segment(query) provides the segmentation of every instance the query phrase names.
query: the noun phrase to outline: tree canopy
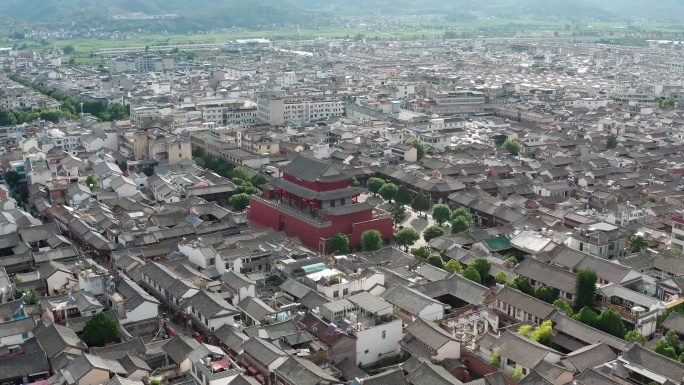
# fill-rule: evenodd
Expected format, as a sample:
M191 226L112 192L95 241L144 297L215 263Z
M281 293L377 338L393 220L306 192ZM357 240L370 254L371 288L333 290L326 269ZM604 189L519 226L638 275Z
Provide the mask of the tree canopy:
M463 273L463 270L459 262L453 259L451 259L445 264L444 265L444 270L448 271L449 272L456 272Z
M232 206L234 210L240 212L247 208L251 202L251 195L246 193L241 193L232 196L229 200L230 205Z
M479 257L469 264L469 267L472 267L477 270L483 282L489 276L489 272L491 268L491 262L485 258Z
M330 254L343 254L349 252L350 248L349 247L349 242L348 238L345 234L341 233L337 233L331 238L330 249Z
M445 222L449 220L451 216L451 210L448 205L444 204L437 204L433 206L432 213L432 218L441 226Z
M378 193L383 186L384 186L385 182L383 179L375 177L368 179L367 184L368 190L374 194L376 197Z
M515 139L506 139L502 146L503 147L507 149L511 154L516 156L519 155L522 147L519 141Z
M629 248L630 252L635 253L639 252L647 248L648 246L648 242L644 237L640 235L632 236L629 240Z
M606 148L609 149L613 149L617 147L617 137L615 134L611 134L606 137Z
M412 209L417 211L421 213L427 211L429 208L430 203L421 190L416 196L411 204Z
M555 288L545 285L541 284L536 287L534 291L534 295L537 299L541 300L550 304L558 299L558 292Z
M435 253L433 253L428 257L427 261L432 265L438 268L442 269L444 268L444 264L443 260L439 254Z
M358 187L362 184L355 178L357 177L352 177L350 181L349 182L349 186L352 187Z
M507 281L507 277L505 273L506 272L501 271L496 274L495 279L496 283L499 284L504 285Z
M381 249L382 245L382 236L380 232L376 230L367 230L362 233L361 239L361 243L365 251L375 251Z
M474 282L481 284L482 280L478 270L471 266L468 266L463 272L463 276L468 279Z
M92 316L86 323L83 329L83 341L89 346L102 346L110 342L119 340L119 331L117 321L101 312L99 312Z
M406 218L406 210L403 204L401 204L397 202L395 202L395 203L391 205L388 211L392 217L394 225L397 226L404 222Z
M572 317L574 313L570 305L564 300L560 299L556 299L553 303L553 306L565 312L566 316L571 317Z
M573 308L575 312L586 307L592 308L594 305L596 297L596 284L598 280L596 272L587 267L586 269L582 269L577 272L575 287L575 294Z
M385 183L380 189L378 192L381 197L391 203L392 201L395 197L398 191L398 187L395 184L391 183Z
M430 242L431 240L439 237L444 235L445 233L444 229L442 227L438 226L431 226L426 228L423 232L423 237L426 242Z
M397 232L396 231L395 238L396 242L404 246L406 251L408 252L410 246L416 243L420 238L420 233L411 227L405 227Z
M623 338L627 334L627 330L623 322L619 313L614 309L609 307L602 312L598 318L596 327L601 330L607 333L619 338Z
M14 187L19 182L21 178L19 173L11 170L4 173L4 178L6 182L9 186Z
M395 202L399 203L403 205L407 205L411 203L413 199L409 190L408 189L405 185L402 185L398 187L397 193L395 197Z
M627 341L631 341L633 338L643 346L645 346L646 342L646 340L643 334L635 330L630 330L632 331L628 331L623 338Z

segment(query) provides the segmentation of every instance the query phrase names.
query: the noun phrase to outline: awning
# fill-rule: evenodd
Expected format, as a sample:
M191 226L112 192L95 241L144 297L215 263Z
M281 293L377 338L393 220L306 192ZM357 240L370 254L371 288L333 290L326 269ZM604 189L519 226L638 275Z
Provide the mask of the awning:
M259 374L260 374L259 370L253 366L249 366L248 365L247 370L250 374L250 375L255 376Z

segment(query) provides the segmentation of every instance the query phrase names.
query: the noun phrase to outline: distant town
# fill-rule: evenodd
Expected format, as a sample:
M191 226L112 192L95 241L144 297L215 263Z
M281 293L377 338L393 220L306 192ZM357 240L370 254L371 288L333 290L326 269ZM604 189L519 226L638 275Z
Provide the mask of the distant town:
M46 44L40 49L16 46L0 51L0 279L0 384L67 385L568 385L683 384L684 368L684 45L652 34L626 31L620 38L640 39L640 45L606 44L607 37L533 29L507 37L428 33L424 39L378 39L356 33L348 38L274 39L253 36L223 40L93 46L88 55L80 46ZM131 13L116 17L121 20L177 19L183 15Z

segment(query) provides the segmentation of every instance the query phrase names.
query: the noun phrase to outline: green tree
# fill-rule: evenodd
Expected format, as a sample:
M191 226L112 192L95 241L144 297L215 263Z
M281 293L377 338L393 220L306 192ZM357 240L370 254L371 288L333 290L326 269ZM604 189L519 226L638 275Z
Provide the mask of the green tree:
M674 347L678 354L679 353L678 349L680 344L679 338L676 332L672 330L669 330L665 335L663 338L668 344L669 346Z
M443 236L445 232L443 228L438 226L431 226L426 228L423 232L423 239L428 243L433 239Z
M500 353L500 349L499 347L495 347L492 349L492 353L490 357L490 363L493 367L498 368L500 367L500 359L501 361Z
M550 345L553 334L552 320L545 320L540 326L536 327L532 333L531 338L535 341L544 345Z
M631 341L633 338L643 346L645 346L646 342L646 340L643 334L635 330L630 330L632 331L628 331L623 338L627 341Z
M375 251L381 249L382 245L382 236L380 232L376 230L367 230L362 233L361 242L365 251Z
M330 249L330 254L343 254L349 252L350 250L348 237L342 233L337 233L331 238Z
M411 254L415 256L423 259L427 259L430 255L430 252L428 248L424 246L420 246L422 247L411 249Z
M234 178L239 178L245 181L247 181L251 180L251 176L249 172L243 167L241 166L240 166L233 168L230 176ZM219 158L219 159L224 162L221 163L226 163L225 160Z
M407 141L406 140L405 144L410 146L416 148L417 152L417 159L419 160L423 158L426 154L426 149L424 144L417 139L411 139Z
M349 186L352 187L358 187L362 184L355 178L357 177L352 177L350 181L349 182Z
M128 171L128 166L127 162L123 161L125 162L118 163L118 165L121 171L125 173L126 172Z
M596 327L598 323L598 316L595 311L590 308L585 306L578 312L573 316L573 319L577 320L589 326Z
M263 174L259 173L254 175L253 175L250 180L251 184L256 187L262 186L268 183L267 179Z
M91 189L93 189L98 188L98 184L97 180L93 175L89 175L86 179L86 185Z
M406 252L409 252L409 247L416 243L420 238L420 233L411 227L405 227L395 233L395 239L397 243L404 246Z
M451 223L451 232L452 234L456 234L461 232L466 231L470 228L470 226L466 219L462 217L456 217Z
M573 307L574 311L576 312L585 307L593 308L596 297L596 284L598 279L595 271L594 271L589 268L582 269L577 272L575 287L575 297Z
M384 186L385 182L384 180L376 177L375 177L368 179L367 184L368 190L374 194L376 197L378 193L383 186Z
M444 268L444 264L443 260L439 254L435 253L433 253L428 257L427 261L432 265L438 268L442 269Z
M432 217L438 224L440 227L445 222L449 220L451 216L451 210L448 205L444 204L437 204L433 206L432 213Z
M611 134L606 137L606 148L609 149L613 149L617 147L617 137L615 134Z
M38 301L38 295L36 291L37 290L31 289L25 294L24 301L26 305L36 305Z
M522 147L519 141L515 139L506 139L503 144L502 147L506 148L509 152L510 153L515 156L519 155Z
M411 208L416 211L420 213L426 212L429 208L430 203L421 190L416 196L411 204Z
M469 267L472 267L477 270L482 280L486 280L489 275L489 272L491 268L491 262L485 258L480 257L475 259L474 261L469 264Z
M570 305L565 300L561 299L558 299L553 302L553 306L565 312L566 316L571 317L572 317L574 313Z
M533 290L529 283L528 279L523 276L519 276L509 282L509 286L510 286L528 295L533 295Z
M233 209L239 212L243 211L246 208L250 205L251 199L251 194L241 193L232 196L229 198L229 202Z
M550 286L541 284L536 287L534 291L534 295L537 299L541 300L550 304L554 302L554 301L558 299L558 293L556 289Z
M669 358L676 360L678 359L675 348L670 346L663 338L662 340L658 341L656 345L652 348L652 351Z
M507 282L507 277L505 273L506 272L501 271L496 274L495 279L496 283L503 285Z
M453 221L458 218L464 218L464 219L468 226L469 229L474 223L472 216L465 208L461 207L451 212L450 220Z
M522 366L518 365L516 365L516 367L511 375L515 381L520 381L522 378Z
M637 235L638 236L634 236L629 239L629 248L630 252L635 253L639 252L647 248L648 246L648 242L643 236Z
M480 275L477 270L473 267L469 266L463 271L463 276L468 279L474 282L481 284L482 280Z
M457 261L453 259L451 259L444 265L444 269L449 272L458 272L462 274L463 270L461 264Z
M69 45L62 47L62 49L63 53L67 55L71 55L71 54L75 53L75 49L73 46Z
M102 346L110 342L117 341L119 338L119 331L117 321L101 312L99 312L92 316L86 323L83 328L83 341L89 346Z
M403 185L402 185L398 187L397 193L395 197L395 202L399 203L403 205L410 205L413 199L407 187Z
M406 211L405 206L401 204L396 202L395 203L391 205L388 211L392 217L395 226L399 226L402 222L403 223L406 218Z
M14 188L20 180L21 178L19 173L15 171L9 171L5 172L4 177L6 182L9 186Z
M398 189L398 188L395 184L391 183L385 183L380 189L378 192L381 197L386 200L392 203L392 199L394 199L397 193Z
M626 335L627 331L626 327L625 327L620 315L617 311L609 307L602 312L598 318L596 328L614 336L620 338L624 337Z
M16 117L14 113L8 109L0 109L0 126L12 126L17 124L18 122Z

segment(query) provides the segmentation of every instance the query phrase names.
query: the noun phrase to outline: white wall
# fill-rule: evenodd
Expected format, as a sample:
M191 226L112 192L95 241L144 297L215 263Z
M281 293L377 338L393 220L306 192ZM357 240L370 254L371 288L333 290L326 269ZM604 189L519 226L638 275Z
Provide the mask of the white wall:
M453 340L451 340L444 345L439 349L435 358L439 360L443 360L447 358L451 358L458 359L460 358L460 342Z
M399 349L399 341L403 338L402 327L402 321L398 319L392 322L360 331L356 332L357 339L356 346L356 353L357 361L364 365L375 363L381 357L378 355L385 355L389 353L395 354ZM383 330L385 333L385 338L382 337Z
M431 321L443 319L444 315L444 305L440 303L431 303L422 310L418 315L420 318Z
M48 294L53 295L56 286L62 288L68 284L71 275L65 272L58 270L49 277L46 280Z
M124 324L146 320L156 318L158 315L158 303L155 303L146 301L134 309L126 312L126 318L119 320L120 324Z
M27 334L27 338L26 339L22 338L22 334L21 333L13 335L0 338L0 346L7 346L18 345L23 344L26 340L27 339L33 338L33 334L30 330Z
M377 285L385 285L384 274L374 274L374 275L358 280L357 279L348 281L340 284L327 286L317 285L317 290L329 298L342 299L349 296L353 293L360 291L368 291L373 287ZM334 297L334 292L338 291L338 297ZM344 289L347 289L347 295L343 295Z

